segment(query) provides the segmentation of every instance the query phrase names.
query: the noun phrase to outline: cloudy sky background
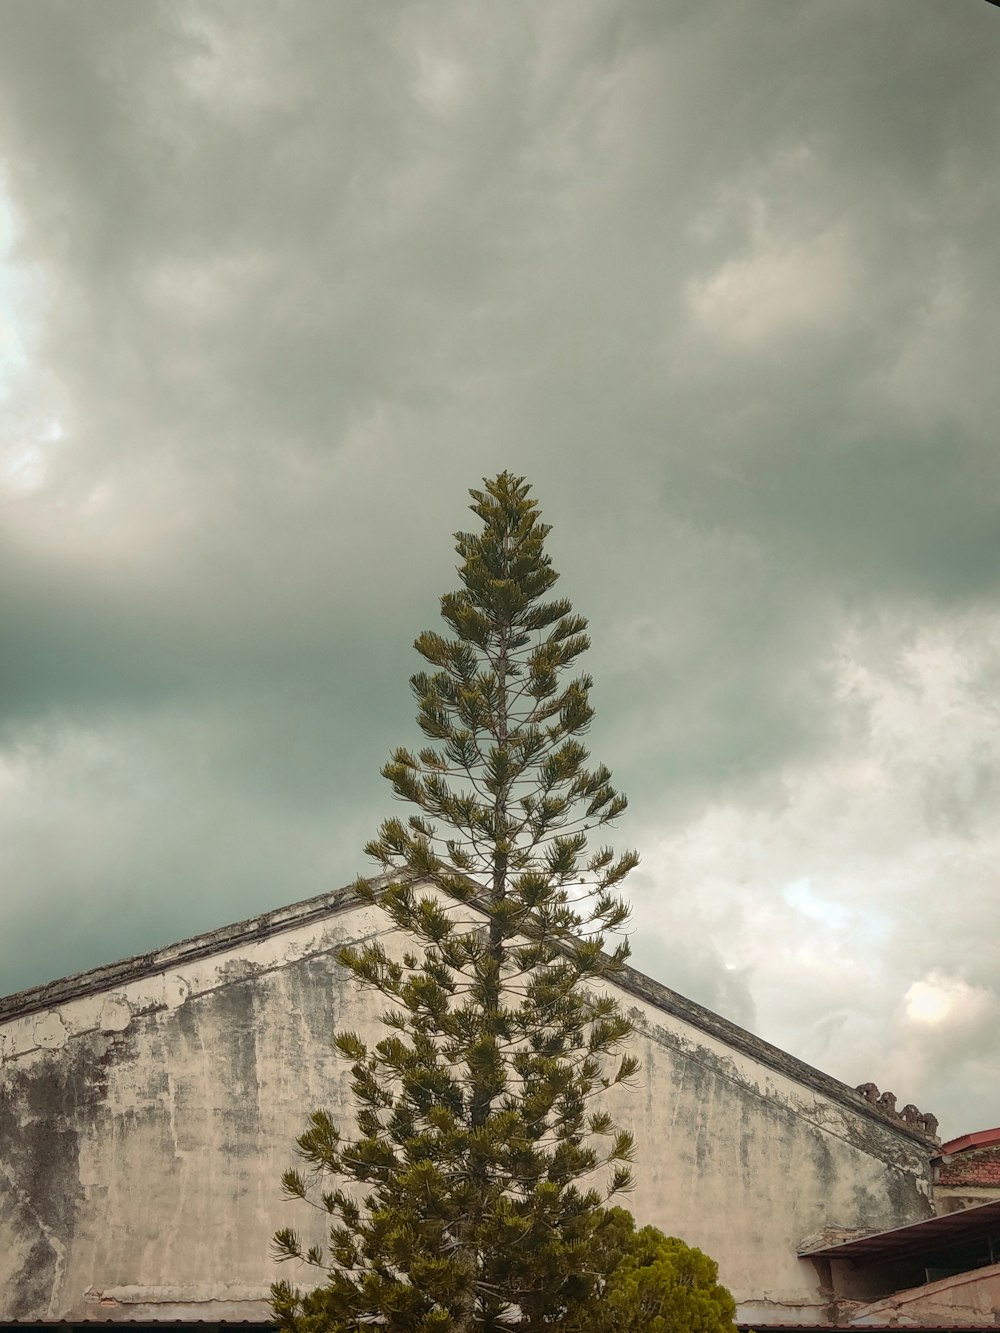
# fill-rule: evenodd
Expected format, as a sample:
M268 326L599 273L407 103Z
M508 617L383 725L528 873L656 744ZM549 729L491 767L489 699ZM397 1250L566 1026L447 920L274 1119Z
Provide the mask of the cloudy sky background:
M0 66L0 992L11 992L344 884L366 867L361 847L393 805L378 771L391 746L418 739L408 687L414 634L437 622L437 596L455 585L451 532L469 523L466 488L507 466L528 476L543 507L563 590L592 621L593 749L632 800L618 840L643 852L632 886L639 967L851 1084L871 1080L940 1117L945 1137L1000 1123L1000 497L998 329L1000 302L1000 10L979 0L553 0L549 3L147 3L35 0L4 5Z

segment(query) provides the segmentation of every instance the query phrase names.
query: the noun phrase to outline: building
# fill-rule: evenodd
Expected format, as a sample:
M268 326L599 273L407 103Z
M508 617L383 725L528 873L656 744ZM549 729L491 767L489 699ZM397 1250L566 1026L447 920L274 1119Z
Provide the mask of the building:
M333 1054L329 1036L339 1028L373 1031L379 1007L347 977L335 958L343 944L393 934L384 916L348 889L318 897L164 949L0 1000L0 1323L268 1323L268 1286L275 1276L295 1276L273 1264L269 1239L280 1225L306 1226L305 1205L283 1202L278 1184L309 1111L321 1105L347 1123L352 1111L343 1063ZM939 1146L935 1121L868 1084L853 1090L639 973L630 970L614 989L637 1020L642 1087L616 1096L610 1108L637 1137L638 1186L628 1203L638 1217L712 1254L747 1326L809 1328L845 1325L994 1326L1000 1296L1000 1139L1000 1129Z

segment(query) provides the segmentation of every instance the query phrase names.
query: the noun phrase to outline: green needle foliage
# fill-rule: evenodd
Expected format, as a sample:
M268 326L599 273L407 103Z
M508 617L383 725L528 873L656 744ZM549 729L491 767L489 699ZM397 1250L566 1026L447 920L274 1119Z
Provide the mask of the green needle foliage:
M599 983L623 969L630 950L620 934L630 913L616 890L639 858L602 846L588 853L588 835L615 820L627 807L604 766L587 768L590 676L562 677L589 645L585 622L567 600L547 597L558 577L543 546L548 531L523 479L505 472L471 492L481 531L456 534L461 589L440 598L448 636L427 630L414 643L430 668L411 677L426 748L396 750L383 770L397 797L417 808L407 819L388 819L366 849L384 872L376 882L358 880L358 895L378 904L408 941L398 954L377 942L341 951L341 960L360 983L385 997L384 1036L372 1047L353 1031L337 1034L336 1047L351 1065L357 1130L346 1138L325 1111L315 1111L298 1147L310 1171L285 1173L284 1195L314 1201L329 1217L329 1252L304 1244L287 1228L274 1238L278 1258L297 1258L325 1272L321 1286L302 1294L283 1281L272 1288L276 1319L291 1333L322 1333L378 1326L403 1333L557 1327L598 1289L608 1249L596 1242L606 1197L631 1187L632 1140L599 1105L601 1093L635 1074L638 1062L625 1049L632 1025Z
M599 1298L565 1323L566 1333L688 1333L734 1333L735 1303L729 1291L718 1283L718 1265L698 1249L648 1226L636 1232L633 1217L620 1207L608 1210L597 1232L597 1241L608 1249L604 1266L610 1275L601 1283Z

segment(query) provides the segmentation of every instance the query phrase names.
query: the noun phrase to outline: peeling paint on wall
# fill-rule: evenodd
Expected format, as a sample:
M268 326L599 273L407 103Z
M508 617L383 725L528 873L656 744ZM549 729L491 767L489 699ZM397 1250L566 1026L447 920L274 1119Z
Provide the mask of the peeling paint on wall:
M275 1275L269 1240L277 1226L309 1227L303 1208L282 1202L278 1185L309 1110L325 1105L337 1120L352 1120L347 1071L330 1044L338 1027L374 1032L380 1006L348 979L335 960L342 943L389 934L381 914L340 893L0 1003L0 1318L92 1318L97 1300L102 1318L267 1319L266 1291ZM770 1310L775 1321L821 1322L829 1299L814 1266L795 1257L799 1238L827 1226L880 1229L929 1215L929 1144L918 1134L886 1122L853 1091L634 972L618 994L637 1020L642 1073L633 1093L616 1090L608 1106L637 1135L639 1183L629 1203L638 1216L712 1253L744 1310Z

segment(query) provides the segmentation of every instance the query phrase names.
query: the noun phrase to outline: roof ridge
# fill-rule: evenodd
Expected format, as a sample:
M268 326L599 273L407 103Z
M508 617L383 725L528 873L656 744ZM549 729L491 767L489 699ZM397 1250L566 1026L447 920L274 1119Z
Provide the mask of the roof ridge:
M184 962L203 958L247 941L260 940L347 909L361 902L356 883L351 884L137 955L0 997L0 1024L161 972ZM916 1127L886 1116L852 1087L628 965L612 978L627 993L683 1021L778 1072L929 1148L937 1145ZM368 882L376 884L391 882L391 876L378 876Z
M0 997L0 1024L15 1018L164 971L180 962L205 957L247 940L262 939L342 910L359 901L355 885L330 891L196 935L145 953L135 955Z

